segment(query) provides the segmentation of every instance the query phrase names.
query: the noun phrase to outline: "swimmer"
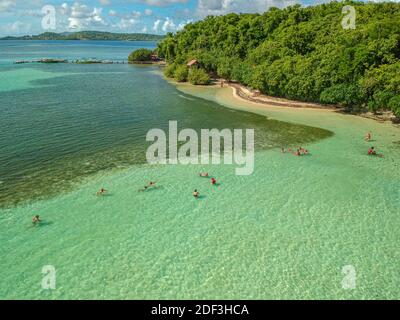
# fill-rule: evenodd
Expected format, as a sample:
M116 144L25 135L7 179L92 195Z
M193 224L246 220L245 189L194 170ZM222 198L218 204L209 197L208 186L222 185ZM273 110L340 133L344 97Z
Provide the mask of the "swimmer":
M196 199L197 198L199 197L199 192L196 190L198 189L194 190L193 195Z
M153 187L157 186L156 185L156 182L149 182L148 187L147 185L148 188Z
M377 153L374 147L371 147L368 151L368 155L371 156L378 156L382 158L383 156L383 154L377 154Z
M32 219L32 223L35 225L40 222L41 222L40 217L39 215L35 215Z
M139 189L139 192L143 192L146 191L151 188L155 188L156 186L156 182L149 182L149 184L148 185L143 187L143 189Z
M209 173L200 173L199 176L202 177L209 177Z
M107 190L103 188L102 187L98 193L97 191L97 196L105 194L107 191Z
M286 152L284 147L281 148L281 153L285 153Z
M211 181L212 185L216 185L217 182L215 178L212 178Z
M368 151L368 155L377 155L374 147L371 147Z
M301 156L301 154L300 149L296 149L298 150L293 154L296 156Z
M372 135L371 132L368 132L365 136L365 141L370 141L372 139Z

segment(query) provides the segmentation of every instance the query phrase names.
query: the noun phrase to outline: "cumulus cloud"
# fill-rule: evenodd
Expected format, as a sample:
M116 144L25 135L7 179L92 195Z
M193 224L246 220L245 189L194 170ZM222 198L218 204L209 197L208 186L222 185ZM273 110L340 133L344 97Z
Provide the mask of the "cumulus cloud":
M131 18L122 17L120 21L116 25L112 26L122 30L129 31L139 22L136 20L137 19Z
M16 0L0 0L0 12L7 12L12 10L16 5Z
M142 12L136 11L132 11L130 15L134 18L136 19L140 18L142 14L140 13Z
M102 15L102 8L95 8L91 9L86 5L75 2L71 8L71 13L68 19L69 24L68 25L69 29L81 29L94 27L99 26L106 26L107 24Z
M70 8L68 4L66 3L64 3L60 6L59 11L61 15L68 15L70 12Z
M159 33L159 29L162 21L159 19L155 21L153 27L153 31L157 33L158 31Z
M198 15L202 17L209 15L220 15L229 13L233 12L240 13L261 13L267 11L271 7L284 7L295 4L301 2L298 0L254 0L250 1L246 0L199 0L197 10Z
M172 18L166 17L166 19L164 20L159 19L155 21L153 27L153 31L157 33L162 31L162 32L166 33L167 32L173 32L177 31L182 30L185 26L194 21L191 19L180 22L177 26L176 24Z
M19 34L17 35L25 34L29 33L32 27L30 23L26 23L21 21L15 21L15 22L8 24L5 25L1 28L8 34Z
M141 0L141 2L143 2L151 6L166 6L179 3L186 3L189 1L187 0Z
M162 29L164 32L168 32L172 31L171 32L176 30L176 26L173 20L168 17L167 17L163 24Z

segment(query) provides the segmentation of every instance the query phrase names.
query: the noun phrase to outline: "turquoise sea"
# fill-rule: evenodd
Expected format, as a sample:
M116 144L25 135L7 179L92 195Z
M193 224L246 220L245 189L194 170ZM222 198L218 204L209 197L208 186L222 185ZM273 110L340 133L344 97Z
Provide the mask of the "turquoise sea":
M400 217L400 130L395 126L357 117L316 110L293 110L261 107L233 98L230 89L176 86L162 78L159 67L123 65L36 64L14 65L15 60L43 58L87 58L124 60L133 49L141 47L153 48L156 44L151 42L39 41L1 41L0 46L0 267L0 299L354 299L399 299ZM256 139L255 172L250 176L235 176L234 165L184 166L148 165L145 160L146 134L152 128L167 129L169 120L178 121L179 128L210 129L254 128ZM56 290L42 289L42 267L52 265L56 271ZM279 152L281 147L295 147L299 145L308 148L312 155L301 158ZM353 266L356 276L354 289L344 289L342 283L347 274L341 271L346 266ZM384 158L369 158L365 153L371 144L384 154ZM197 177L200 171L208 171L220 184L214 188L208 179ZM147 192L137 192L150 181L156 181L159 187ZM36 213L44 220L34 228L31 220ZM110 191L105 197L94 196L102 186ZM374 141L366 143L362 137L371 129ZM197 200L192 197L193 189L198 189L203 197Z

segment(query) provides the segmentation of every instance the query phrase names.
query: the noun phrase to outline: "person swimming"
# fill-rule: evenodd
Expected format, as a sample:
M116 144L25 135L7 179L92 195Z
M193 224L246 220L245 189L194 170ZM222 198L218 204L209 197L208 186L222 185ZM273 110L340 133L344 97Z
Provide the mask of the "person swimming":
M377 155L377 154L374 147L371 147L368 151L368 155Z
M368 132L365 136L365 141L370 141L372 139L372 135L371 132Z
M199 176L202 177L209 177L209 173L200 173Z
M35 225L41 222L40 217L39 215L35 215L32 219L32 223Z
M198 189L194 190L193 195L195 198L198 198L200 194L199 193L197 190Z
M151 188L155 188L156 186L156 182L148 182L150 183L142 188L144 189L139 189L139 192L143 192L146 191Z
M298 150L293 154L296 156L301 156L301 154L300 149L296 149Z
M371 156L376 156L383 157L383 154L378 154L375 149L375 147L371 147L368 151L368 155Z
M102 188L97 192L97 196L102 195L103 195L108 191L106 189Z
M212 178L211 181L212 185L216 185L217 182L215 178Z

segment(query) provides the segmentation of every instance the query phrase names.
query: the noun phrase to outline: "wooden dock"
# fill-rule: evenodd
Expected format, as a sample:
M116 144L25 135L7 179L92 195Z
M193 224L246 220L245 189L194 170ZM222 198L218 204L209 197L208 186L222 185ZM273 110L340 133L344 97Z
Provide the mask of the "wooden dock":
M60 63L81 64L128 64L128 60L108 60L86 59L81 59L73 60L61 59L45 58L41 58L43 59L27 60L18 60L13 63L16 64L25 64L38 63L53 64Z

